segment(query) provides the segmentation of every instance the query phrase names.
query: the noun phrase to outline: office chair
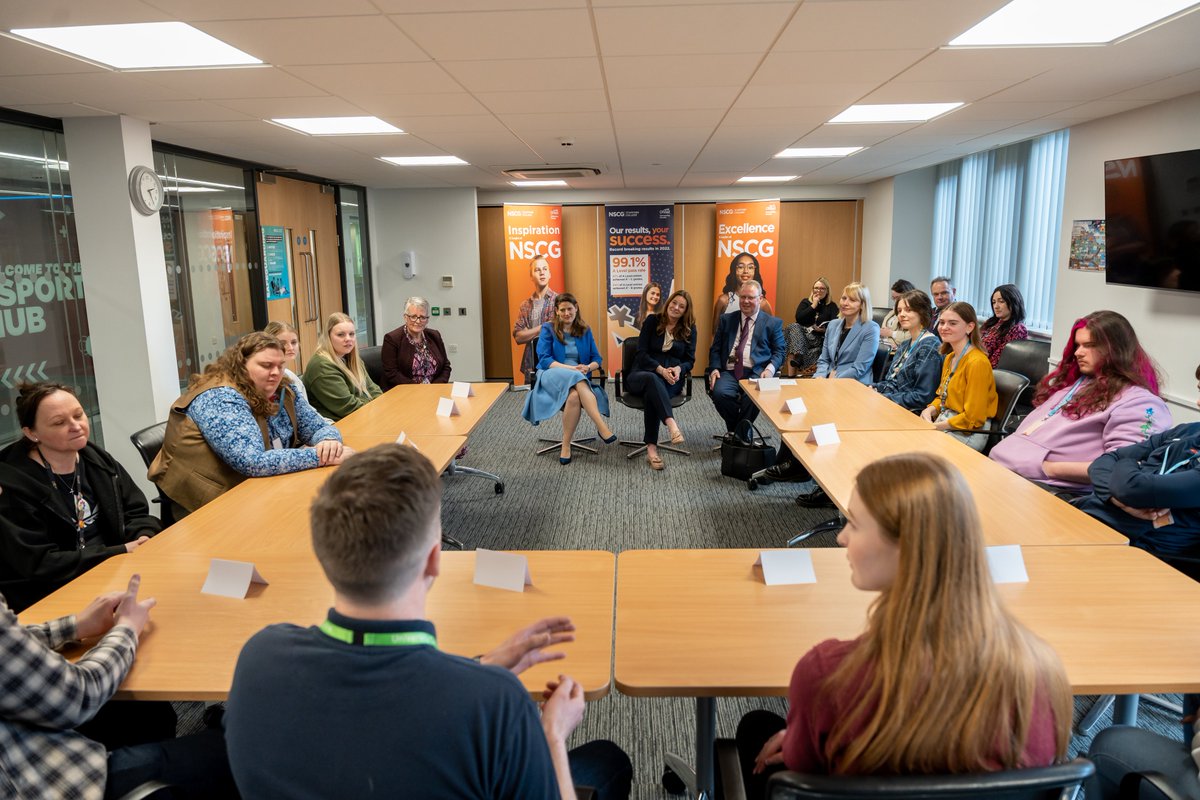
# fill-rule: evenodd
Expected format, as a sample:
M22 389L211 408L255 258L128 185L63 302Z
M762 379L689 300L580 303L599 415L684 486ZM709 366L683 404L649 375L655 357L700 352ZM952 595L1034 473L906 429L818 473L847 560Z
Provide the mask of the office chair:
M1014 429L1019 423L1032 409L1032 401L1037 384L1047 375L1049 368L1050 342L1028 339L1008 343L1002 352L996 369L1008 370L1024 376L1028 379L1029 384L1019 397L1009 425Z
M1095 772L1094 764L1086 759L1078 758L1068 763L1044 767L958 775L853 776L815 775L786 771L777 773L769 779L767 796L772 800L849 800L853 798L879 798L885 800L973 800L980 798L995 800L1070 800ZM716 761L720 778L717 789L718 797L728 800L746 800L735 741L719 738L716 743Z
M142 429L130 435L131 442L139 454L148 470L160 451L164 441L167 422L160 422ZM152 499L152 503L158 503L160 507L159 515L164 528L170 526L175 522L172 503L171 499L159 488L157 497Z
M638 411L643 411L646 405L643 396L623 393L623 383L627 383L628 376L635 361L638 347L638 340L635 336L625 339L622 344L622 363L620 371L615 376L614 392L616 401L629 408ZM681 374L680 379L684 385L683 391L671 398L671 408L678 408L691 400L693 390L690 372ZM627 455L627 459L632 459L646 451L648 445L639 441L623 441L619 444L635 449ZM667 440L658 442L657 447L680 455L691 456L690 452L673 445Z
M885 344L881 343L877 346L877 351L872 364L872 370L873 382L877 383L883 379L887 372L893 357L894 351Z
M383 385L382 359L381 354L382 346L374 346L372 347L364 347L359 349L359 356L368 375L375 384L381 386Z
M964 430L954 429L958 433L987 433L988 441L982 452L985 456L995 444L1010 433L1009 426L1013 413L1019 399L1029 385L1028 377L1019 373L1002 369L994 369L993 373L998 397L997 412L990 425L975 429Z
M572 439L571 445L573 450L578 449L594 455L598 454L598 450L587 444L596 440L596 436L584 436L586 437ZM540 437L536 440L547 445L536 450L536 455L542 455L560 448L563 440ZM530 391L534 390L537 380L538 374L537 370L530 370L525 375L526 383ZM598 380L598 386L603 390L606 385L607 377L602 374L598 378L594 376L588 379L595 384Z

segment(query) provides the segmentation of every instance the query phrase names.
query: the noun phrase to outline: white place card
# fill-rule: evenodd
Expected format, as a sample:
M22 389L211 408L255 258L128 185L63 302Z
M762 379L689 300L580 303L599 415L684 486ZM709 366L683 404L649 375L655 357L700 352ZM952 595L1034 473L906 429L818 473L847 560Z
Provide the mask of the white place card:
M461 414L453 398L440 398L436 412L436 415L442 417L451 417Z
M475 396L472 384L470 382L458 381L454 381L452 387L451 397L458 398L467 398Z
M813 425L805 441L811 443L815 442L819 446L835 444L840 443L840 438L835 423L825 423L827 424Z
M401 431L395 441L396 444L403 445L408 442L408 438L406 432Z
M239 599L244 599L252 583L268 585L268 581L262 577L253 563L212 558L210 564L210 569L201 591L203 593Z
M786 585L815 583L816 579L811 554L807 548L780 550L762 550L754 565L762 567L765 585Z
M780 386L793 386L798 385L797 379L792 378L784 378L780 380Z
M771 391L779 391L781 387L781 379L772 377L773 378L760 378L757 383L757 387L760 392Z
M794 414L803 414L808 412L803 398L797 397L785 401L781 410L785 413Z
M520 554L482 549L476 549L474 584L518 592L522 592L525 586L532 584L527 557Z
M986 548L986 552L989 570L994 583L1027 583L1029 580L1020 544L990 546Z

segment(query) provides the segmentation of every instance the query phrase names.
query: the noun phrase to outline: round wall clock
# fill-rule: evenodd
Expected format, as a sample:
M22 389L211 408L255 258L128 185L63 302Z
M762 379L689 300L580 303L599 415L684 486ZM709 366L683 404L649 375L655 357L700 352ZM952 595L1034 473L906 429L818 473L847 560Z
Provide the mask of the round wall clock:
M152 168L140 165L132 168L129 174L128 190L134 208L143 215L149 216L157 213L164 203L164 192L161 180Z

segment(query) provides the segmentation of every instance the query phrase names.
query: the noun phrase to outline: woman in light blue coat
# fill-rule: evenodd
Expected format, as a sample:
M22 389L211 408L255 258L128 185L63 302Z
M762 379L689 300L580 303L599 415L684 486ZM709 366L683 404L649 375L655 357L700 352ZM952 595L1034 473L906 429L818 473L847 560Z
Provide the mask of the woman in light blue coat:
M870 295L867 287L856 282L846 286L841 295L839 303L839 317L828 324L823 346L814 378L848 378L857 380L866 385L873 384L872 367L880 339L880 326L872 320Z
M603 418L609 415L608 399L604 391L591 383L588 376L601 368L602 360L590 328L579 318L577 298L567 292L556 296L555 319L542 325L536 349L538 373L535 385L527 397L522 416L535 425L553 416L561 409L563 413L563 437L560 463L567 466L571 461L571 443L582 412L587 413L594 423L601 438L607 445L617 439Z

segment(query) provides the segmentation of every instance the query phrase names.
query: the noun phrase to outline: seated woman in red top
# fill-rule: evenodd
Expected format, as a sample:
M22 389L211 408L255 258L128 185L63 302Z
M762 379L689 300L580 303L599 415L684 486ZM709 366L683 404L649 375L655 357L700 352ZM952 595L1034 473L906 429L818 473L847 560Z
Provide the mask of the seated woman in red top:
M845 547L855 588L881 592L869 611L865 633L853 641L825 640L800 658L791 679L787 720L765 711L750 712L739 725L737 740L749 797L762 797L767 774L782 765L799 772L842 774L943 774L980 772L1049 765L1065 757L1072 720L1072 698L1065 671L1055 652L1016 620L1004 606L989 576L979 518L971 494L959 472L939 456L913 453L888 457L865 467L858 476L839 543Z

